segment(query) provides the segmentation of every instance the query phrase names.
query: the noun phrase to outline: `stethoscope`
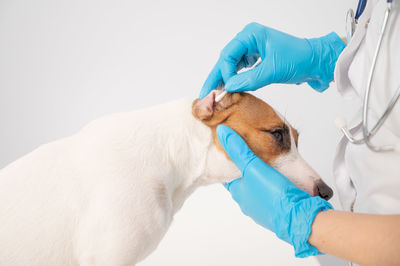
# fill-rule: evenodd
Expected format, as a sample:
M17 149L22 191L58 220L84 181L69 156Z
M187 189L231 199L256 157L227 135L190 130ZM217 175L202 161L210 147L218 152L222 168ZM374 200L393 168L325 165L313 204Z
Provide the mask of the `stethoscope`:
M363 137L357 140L350 132L347 127L345 119L340 117L336 119L335 123L350 143L357 144L366 144L372 151L379 152L398 150L400 150L400 144L383 146L376 146L371 143L371 139L378 131L391 113L393 109L400 97L400 85L399 87L390 101L386 109L378 120L374 127L370 131L368 128L368 107L372 81L374 74L376 63L387 27L387 23L389 18L392 7L392 0L387 0L387 5L382 26L381 31L374 54L368 77L366 89L363 102L362 123L362 129ZM347 13L346 22L347 42L349 42L355 30L358 19L364 11L367 1L368 0L360 0L358 4L356 13L354 17L354 12L351 8Z

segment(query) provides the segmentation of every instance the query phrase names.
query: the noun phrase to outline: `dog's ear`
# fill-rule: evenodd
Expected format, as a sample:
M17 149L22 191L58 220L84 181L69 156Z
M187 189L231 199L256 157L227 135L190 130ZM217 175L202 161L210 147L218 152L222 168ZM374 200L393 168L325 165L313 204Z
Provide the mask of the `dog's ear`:
M197 99L193 102L192 107L192 113L196 119L201 121L209 126L213 126L218 124L225 120L230 115L229 111L233 105L237 103L240 99L242 97L240 93L234 93L232 94L228 93L218 102L215 101L216 97L223 91L221 90L212 90L207 96L202 99Z

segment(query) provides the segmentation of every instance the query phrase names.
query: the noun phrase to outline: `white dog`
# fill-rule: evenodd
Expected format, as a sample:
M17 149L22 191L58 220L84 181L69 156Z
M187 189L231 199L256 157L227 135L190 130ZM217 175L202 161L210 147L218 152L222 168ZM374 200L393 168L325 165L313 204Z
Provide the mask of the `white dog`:
M253 130L254 126L240 127L240 121L234 116L246 114L245 107L250 110L256 108L265 119L286 124L273 112L266 112L267 104L248 94L226 95L221 104L214 103L214 95L194 103L192 116L192 101L181 100L156 107L128 113L113 114L93 121L75 135L44 145L0 170L0 265L12 266L43 265L113 265L133 265L143 259L155 249L170 225L174 214L180 209L185 200L198 186L229 181L240 176L240 172L221 149L215 138L215 125L210 125L213 117L230 117L228 125L245 137L243 130ZM313 195L321 194L321 182L319 177L298 155L294 138L294 130L290 128L286 135L290 139L280 151L255 151L267 162L278 168L299 186ZM276 132L269 134L264 132L267 145L280 146ZM260 107L249 105L249 101L260 102ZM256 150L251 137L244 138ZM267 131L272 126L264 123ZM211 112L211 116L205 117L206 112ZM234 112L239 107L244 110Z

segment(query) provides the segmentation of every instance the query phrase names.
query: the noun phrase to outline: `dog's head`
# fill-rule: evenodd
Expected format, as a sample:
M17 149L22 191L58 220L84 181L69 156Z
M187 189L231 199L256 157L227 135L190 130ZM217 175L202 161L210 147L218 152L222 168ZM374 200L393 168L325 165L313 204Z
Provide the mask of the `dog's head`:
M323 182L321 178L304 160L297 151L298 139L298 132L266 103L260 99L248 93L238 93L228 94L220 101L216 103L215 98L222 91L214 90L209 95L202 99L196 99L193 103L192 108L192 112L195 117L211 128L214 143L219 151L224 153L229 158L219 142L216 133L216 128L220 123L228 126L237 132L246 142L255 154L265 162L279 171L293 182L299 188L304 190L313 196L318 195L325 199L330 199L333 194L332 190Z

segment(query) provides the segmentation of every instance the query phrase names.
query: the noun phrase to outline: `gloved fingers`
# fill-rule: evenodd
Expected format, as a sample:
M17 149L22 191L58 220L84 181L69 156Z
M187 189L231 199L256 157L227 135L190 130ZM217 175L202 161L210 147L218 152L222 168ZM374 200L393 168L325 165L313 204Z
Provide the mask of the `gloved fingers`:
M246 46L241 42L235 38L229 42L224 48L221 53L220 58L220 68L222 77L225 82L226 82L233 76L237 73L237 68L239 63L246 54L247 54L248 50Z
M219 66L219 65L218 61L217 63L213 68L207 78L201 90L199 97L201 99L208 95L211 91L217 88L223 82Z
M252 181L257 180L257 185L265 190L269 189L268 190L271 195L274 193L290 193L295 192L295 195L299 189L295 186L296 185L285 176L277 170L260 159L256 157L252 162L251 167L247 167L246 174L247 176L251 176L253 177Z
M257 157L250 149L243 139L232 129L224 125L219 125L217 128L217 136L221 144L227 153L231 160L232 160L242 173L246 168L249 163Z
M271 189L271 190L276 192L281 191L282 193L286 190L294 188L297 189L295 185L278 171L257 157L250 149L243 139L232 129L224 125L219 125L217 128L217 136L221 144L231 159L243 174L247 176L251 176L253 181L256 179L260 186ZM233 182L227 184L231 193L233 193L233 189L237 188L245 179L240 177ZM246 167L251 163L251 167ZM242 181L235 181L240 180Z
M238 72L244 68L248 68L253 67L256 62L257 62L260 57L259 54L255 53L257 54L244 55L237 65L236 72Z
M233 76L226 82L225 87L226 91L233 93L234 92L249 91L253 91L270 84L269 79L270 81L270 73L268 73L268 68L265 67L266 65L265 61L264 61L254 68L249 70Z

